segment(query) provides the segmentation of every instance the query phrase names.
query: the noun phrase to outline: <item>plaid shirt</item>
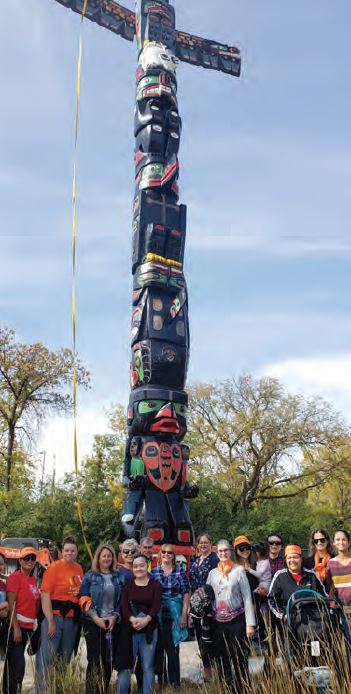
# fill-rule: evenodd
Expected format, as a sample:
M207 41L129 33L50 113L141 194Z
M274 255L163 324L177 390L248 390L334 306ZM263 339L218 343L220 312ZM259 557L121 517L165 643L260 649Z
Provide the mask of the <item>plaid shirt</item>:
M190 592L190 587L188 578L184 570L177 565L173 570L171 574L166 575L160 566L153 568L151 572L151 577L161 583L163 594L174 597Z
M284 558L279 555L274 559L270 558L269 559L270 565L272 578L273 578L276 572L282 569L285 569L286 567L285 563Z

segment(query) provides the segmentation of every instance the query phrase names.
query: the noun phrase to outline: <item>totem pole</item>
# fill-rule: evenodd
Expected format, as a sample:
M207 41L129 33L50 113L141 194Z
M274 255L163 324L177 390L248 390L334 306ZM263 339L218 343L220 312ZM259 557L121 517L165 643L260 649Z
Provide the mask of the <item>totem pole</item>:
M136 34L138 53L134 126L135 144L135 193L133 211L132 267L133 281L131 336L131 391L127 416L128 432L123 476L126 489L121 522L121 537L139 537L146 533L158 543L170 542L182 549L183 553L193 544L193 531L185 500L198 495L198 487L187 482L188 447L182 442L186 432L187 395L184 390L189 354L188 297L183 268L186 228L186 206L178 203L179 150L181 131L181 120L178 109L176 71L179 60L239 76L241 63L238 49L175 30L175 12L168 0L136 0L136 14L109 0L88 0L85 16L129 40ZM85 0L57 0L81 14Z

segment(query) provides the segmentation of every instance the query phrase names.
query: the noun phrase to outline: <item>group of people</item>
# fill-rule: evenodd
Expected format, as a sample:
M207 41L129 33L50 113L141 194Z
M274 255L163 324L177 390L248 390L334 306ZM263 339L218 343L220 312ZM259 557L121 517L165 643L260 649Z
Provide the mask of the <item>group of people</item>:
M300 545L290 544L283 549L283 537L278 533L272 532L264 542L251 543L246 535L237 536L232 543L225 539L219 540L215 546L206 532L198 536L195 556L188 572L176 562L176 549L166 543L156 550L151 537L144 537L139 544L133 539L125 540L120 548L120 564L112 544L102 544L97 548L89 571L85 575L77 559L77 545L73 536L63 540L61 559L53 562L45 571L39 588L34 571L38 554L33 547L25 547L20 552L19 569L7 577L6 585L0 580L0 636L5 655L3 682L3 694L14 694L20 690L25 670L25 651L27 644L36 658L36 693L41 694L49 689L50 670L58 660L68 662L78 647L81 631L85 637L87 654L86 693L91 694L108 690L113 668L118 671L116 694L129 694L131 673L136 672L139 694L151 694L156 673L160 687L167 683L176 688L180 686L179 644L187 638L189 624L193 624L203 665L205 681L211 679L213 664L229 685L247 679L250 640L254 638L264 641L270 628L279 633L286 619L286 606L291 595L301 587L308 587L323 595L329 594L346 606L351 604L351 557L349 551L350 537L346 530L337 530L331 540L326 529L318 528L311 533L309 558L304 559ZM208 600L210 621L202 619L194 606L199 604L199 596ZM342 630L350 647L351 639L347 619L343 614ZM0 555L0 574L4 573L3 559Z

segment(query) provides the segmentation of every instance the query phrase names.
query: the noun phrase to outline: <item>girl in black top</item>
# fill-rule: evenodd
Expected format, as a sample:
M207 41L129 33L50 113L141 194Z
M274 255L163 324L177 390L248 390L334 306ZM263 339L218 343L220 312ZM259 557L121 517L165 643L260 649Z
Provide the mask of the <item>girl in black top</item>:
M148 575L148 559L143 555L139 554L134 557L133 564L133 570L134 580L124 586L121 599L122 631L123 637L119 645L120 659L118 666L119 673L117 687L117 694L128 694L131 674L135 660L139 655L143 673L143 694L151 694L154 682L155 660L155 655L158 631L157 626L157 615L161 607L162 593L162 586Z

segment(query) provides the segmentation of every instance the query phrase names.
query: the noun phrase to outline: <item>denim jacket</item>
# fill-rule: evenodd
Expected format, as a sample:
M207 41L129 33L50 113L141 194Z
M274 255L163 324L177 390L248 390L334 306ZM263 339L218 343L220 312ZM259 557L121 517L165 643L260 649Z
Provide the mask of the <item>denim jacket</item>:
M96 614L100 617L102 607L104 582L103 575L100 573L89 571L84 576L80 589L80 598L84 596L91 597L92 601L91 607L86 616L91 617ZM113 614L120 614L120 601L122 588L125 582L125 577L121 572L117 571L112 573L112 582L115 588L115 594Z

